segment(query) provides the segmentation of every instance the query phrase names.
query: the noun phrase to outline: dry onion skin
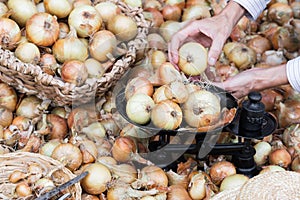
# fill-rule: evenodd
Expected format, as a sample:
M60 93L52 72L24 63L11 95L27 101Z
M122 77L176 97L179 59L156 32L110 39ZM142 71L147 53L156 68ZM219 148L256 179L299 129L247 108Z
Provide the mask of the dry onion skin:
M49 13L58 17L59 18L63 18L68 16L72 10L72 4L67 0L58 0L60 1L52 0L44 0L43 3L44 3L45 11Z
M33 16L34 14L38 13L37 7L36 6L33 1L29 0L8 0L7 2L7 6L11 12L11 18L18 23L19 26L24 27L26 24L27 20Z
M78 60L68 60L70 61L66 61L62 66L61 71L61 78L66 82L75 84L76 86L80 86L84 84L88 77L88 74L87 69L84 63Z
M11 50L15 48L20 40L21 40L21 32L19 27L17 23L14 21L8 18L3 17L1 18L0 19L0 43L2 48Z
M227 161L220 161L215 163L214 163L210 169L209 170L209 174L211 178L213 183L219 186L224 179L224 178L228 177L228 176L236 174L236 170L234 165L231 162Z
M20 44L19 44L15 50L15 56L23 62L27 63L36 64L40 61L40 57L41 55L39 49L34 43L28 42L24 42Z

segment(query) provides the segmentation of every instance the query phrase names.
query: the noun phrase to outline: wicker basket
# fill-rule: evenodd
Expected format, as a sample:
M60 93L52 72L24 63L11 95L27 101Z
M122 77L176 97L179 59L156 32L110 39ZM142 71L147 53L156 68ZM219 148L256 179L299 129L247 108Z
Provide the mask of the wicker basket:
M47 176L52 177L51 176L59 177L55 182L57 185L62 184L75 177L75 175L68 169L63 166L63 164L58 161L53 159L50 157L35 153L23 152L15 152L13 153L9 153L0 155L0 199L18 199L17 197L13 195L16 187L17 183L11 183L8 179L11 173L17 170L22 171L20 172L28 173L27 169L29 165L37 164L42 168L42 172L43 176ZM82 191L80 183L76 183L75 185L71 186L64 191L64 193L70 193L71 195L70 200L80 200ZM34 199L37 197L33 194L32 196L26 197L28 199ZM20 198L19 199L25 199L25 198Z
M138 33L136 37L127 43L127 53L115 61L109 71L104 74L100 79L88 79L84 85L77 87L73 84L66 83L59 78L45 73L40 67L32 64L23 63L15 57L13 52L0 48L0 79L14 87L17 91L31 95L35 95L43 100L48 99L52 100L53 104L61 106L74 104L75 105L89 102L93 99L102 97L122 76L136 60L137 52L146 48L147 40L146 40L150 23L146 21L142 13L142 8L133 8L124 3L119 0L109 0L117 4L122 13L130 17L136 21L138 28Z

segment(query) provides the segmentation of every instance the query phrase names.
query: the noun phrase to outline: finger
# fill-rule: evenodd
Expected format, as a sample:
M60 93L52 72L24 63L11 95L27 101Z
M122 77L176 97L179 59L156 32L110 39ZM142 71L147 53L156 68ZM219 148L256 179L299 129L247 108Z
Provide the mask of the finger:
M223 47L223 45L225 41L214 39L212 42L212 44L209 50L208 57L208 64L212 66L215 65L215 64L218 59L220 54L221 54Z

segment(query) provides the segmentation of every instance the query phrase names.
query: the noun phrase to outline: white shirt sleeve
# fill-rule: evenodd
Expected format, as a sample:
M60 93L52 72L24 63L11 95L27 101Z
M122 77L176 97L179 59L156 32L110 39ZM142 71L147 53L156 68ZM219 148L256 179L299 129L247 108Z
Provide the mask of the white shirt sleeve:
M300 92L300 57L298 57L294 59L287 62L286 68L287 76L288 80L290 84L293 88L295 90L299 92Z
M246 9L248 13L247 12L246 16L253 20L256 20L266 7L267 5L271 0L232 0L235 2L239 4L244 8Z

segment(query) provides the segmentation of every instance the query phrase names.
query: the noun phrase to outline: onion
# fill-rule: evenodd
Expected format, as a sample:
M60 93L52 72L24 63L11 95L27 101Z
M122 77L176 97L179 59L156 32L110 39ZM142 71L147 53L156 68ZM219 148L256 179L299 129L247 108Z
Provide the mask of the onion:
M258 35L248 41L247 44L247 46L253 49L257 54L261 54L266 51L271 49L272 47L270 41L266 38L262 36Z
M112 2L106 1L108 2L99 2L99 3L95 5L95 8L99 13L104 23L106 23L115 16L120 13L120 10L117 5Z
M156 0L145 0L143 3L143 8L145 9L150 8L154 8L160 10L162 9L162 5L160 1Z
M163 51L159 50L154 50L151 54L151 64L154 69L156 69L161 65L166 62L167 62L167 57L165 53Z
M8 8L4 2L0 2L0 17L2 17L6 16L7 12L8 12Z
M276 105L283 101L283 95L281 94L277 91L273 89L268 89L261 91L262 98L261 102L265 105L265 110L269 112L270 111L274 111L276 109Z
M51 140L50 140L42 145L39 151L40 154L45 155L51 157L52 154L54 149L60 144L61 144L60 140L58 139L53 139Z
M92 4L91 0L74 0L73 3L73 7L75 8L83 5L87 5L91 6Z
M295 1L290 4L290 5L292 9L294 18L299 19L300 17L300 2L299 1Z
M28 42L24 42L20 44L19 44L15 50L15 54L17 58L21 60L21 61L26 63L37 64L40 60L40 52L38 47L33 43Z
M157 33L151 33L147 36L147 40L148 46L151 50L152 49L165 50L167 47L167 45L163 37Z
M142 0L123 0L125 3L132 7L141 7L142 5Z
M110 20L108 21L107 30L111 31L115 35L118 40L123 41L128 41L132 39L137 35L138 31L137 25L135 21L131 18L129 16L121 15L123 14L119 14L115 16Z
M61 70L61 77L63 81L74 84L77 86L79 86L83 85L88 77L88 74L87 69L84 63L78 60L70 60L63 63Z
M215 79L219 81L224 81L228 79L230 77L237 75L239 73L239 69L233 65L224 64L220 64L215 66L216 70L216 77Z
M52 153L51 157L61 162L66 165L66 167L72 171L74 171L79 168L82 163L82 154L79 148L76 146L70 143L64 143L56 146Z
M282 138L284 143L287 147L292 147L297 151L295 152L300 152L300 131L299 124L293 124L289 126L284 130Z
M187 188L188 186L189 181L188 179L188 175L184 173L179 173L179 172L177 173L171 170L170 170L166 172L166 174L168 178L169 186L174 185L181 185L185 187L183 188Z
M26 36L28 40L39 46L51 46L58 39L59 33L59 25L55 16L53 16L47 13L36 13L26 21Z
M66 61L73 60L75 59L79 61L85 61L88 57L88 48L83 44L81 40L77 38L75 28L74 30L71 26L71 30L65 38L59 39L55 42L52 48L53 52L53 54L58 61L62 63Z
M81 141L79 141L79 147L81 151L82 155L82 161L85 165L87 163L91 163L95 162L95 161L98 156L98 152L96 144L92 140L84 139Z
M151 97L154 91L153 86L149 80L145 78L140 77L136 77L128 81L128 82L125 88L125 96L126 100L129 100L129 98L136 94L141 93L145 94Z
M13 119L13 115L12 111L9 110L3 107L0 107L0 124L2 127L6 127L10 125L12 123Z
M15 48L20 40L21 40L21 32L19 27L17 23L14 21L8 18L3 17L1 18L0 19L0 44L2 47L3 48L11 50Z
M53 114L55 114L63 118L67 118L67 112L65 108L63 107L56 107L52 109L51 112Z
M83 6L76 7L73 9L69 15L68 20L68 24L76 29L76 31L79 37L86 37L90 36L99 30L102 24L102 19L95 7L88 5L81 5Z
M154 8L148 8L144 9L144 10L143 14L147 20L151 21L153 29L154 28L159 28L164 21L164 19L163 15L158 9Z
M146 185L150 183L150 184L154 184L153 183L158 186L165 187L169 186L168 185L168 178L166 174L162 169L157 166L153 166L155 165L151 166L146 166L141 169L140 174L140 179L136 181L141 181L142 183L146 183Z
M154 106L151 112L151 120L154 125L159 128L161 128L167 130L174 130L179 127L182 121L182 111L178 104L173 102L169 100L165 100L160 102Z
M37 11L43 13L41 12L46 12L45 7L43 2L41 2L36 5Z
M194 20L199 19L207 18L211 17L210 11L210 7L206 5L194 5L187 8L185 9L182 16L182 21Z
M181 17L182 11L182 9L175 5L165 5L162 10L162 14L164 19L167 20L175 21L179 21Z
M27 21L30 18L35 14L38 12L37 9L36 5L30 0L8 0L7 3L8 8L12 11L11 18L15 21L22 27L24 27Z
M106 132L103 125L99 122L95 122L93 123L92 123L86 127L82 128L82 132L90 139L96 141L97 139L105 137L105 134Z
M265 51L262 55L261 62L262 62L271 66L274 66L286 63L287 61L282 51L270 50Z
M294 123L300 123L300 105L299 101L291 99L287 99L286 101L282 102L280 102L276 110L276 114L278 121L279 125L281 128L285 128L290 125Z
M59 66L59 65L56 60L56 59L53 54L47 53L45 54L43 54L40 59L40 65L43 71L46 73L50 75L55 75L55 73L57 69Z
M268 157L271 152L271 148L272 148L270 144L266 142L262 141L260 142L255 145L254 146L254 150L255 148L256 152L254 156L254 160L256 163L256 164L260 166L264 164L268 161Z
M179 49L179 60L178 65L181 70L187 75L192 75L190 76L199 75L204 72L207 67L207 50L199 43L193 42L189 42L182 45Z
M16 113L17 116L21 116L26 117L30 119L32 119L39 116L39 107L42 102L40 99L35 96L28 96L24 98L23 98L17 108Z
M294 29L295 28L281 27L272 35L271 40L273 47L275 50L282 49L282 48L288 51L288 52L292 52L297 51L300 45L300 39L299 34L296 33Z
M137 171L135 167L129 164L119 164L121 165L117 165L111 166L112 174L113 176L117 178L117 180L122 182L123 183L127 183L129 184L133 182L138 178L137 173Z
M63 139L67 136L68 132L67 122L65 118L60 117L59 115L53 114L47 114L47 123L51 130L51 134L50 132L49 137L51 139Z
M117 162L113 157L109 156L102 156L97 158L97 162L98 162L106 166L118 165L117 164Z
M165 3L167 5L175 5L181 8L182 10L185 6L185 0L166 0Z
M89 164L85 169L84 171L88 171L88 175L86 177L82 179L81 184L82 187L87 193L97 195L107 190L107 185L111 180L111 174L107 167L99 163L92 163L94 164Z
M51 179L47 178L40 178L42 179L37 180L34 185L34 188L35 192L41 193L44 192L48 192L55 188L56 187L54 183Z
M165 96L169 99L175 102L176 103L183 103L188 99L189 95L188 89L187 89L185 84L181 81L174 81L166 85L166 87L164 91L165 92Z
M272 165L277 165L281 167L286 168L291 164L292 160L291 156L285 147L280 141L277 147L277 144L276 146L274 145L272 150L270 154L269 155L269 163Z
M243 186L249 179L250 178L242 174L233 174L235 175L231 175L224 178L220 186L220 192L226 190L234 189Z
M62 39L66 37L67 37L68 33L70 32L70 28L69 28L68 24L67 24L63 22L59 22L59 37L57 38Z
M67 121L69 129L70 128L78 132L81 132L82 128L87 126L93 122L95 122L97 117L95 112L94 111L90 111L86 109L79 107L73 109L71 109L73 110L69 113Z
M163 84L168 84L174 81L181 81L182 79L180 73L175 69L174 65L169 62L166 62L159 66L158 71L159 81Z
M16 183L25 178L26 178L27 175L23 172L18 170L15 170L9 175L8 180L12 183Z
M32 191L29 185L27 184L29 183L24 182L20 182L22 183L17 184L15 188L15 191L18 197L26 197L32 195Z
M14 117L14 118L12 122L12 125L16 126L18 130L23 131L27 131L29 128L31 124L31 119L30 119L26 117L21 116L18 116Z
M183 115L185 120L189 126L194 127L199 127L208 126L212 124L218 120L220 115L221 109L220 101L217 96L210 92L205 90L200 90L194 92L190 94L188 99L183 105Z
M17 103L18 97L14 88L5 83L0 83L0 106L6 108L11 111L15 111Z
M185 7L187 8L194 5L207 5L207 4L206 0L187 0L186 3Z
M159 30L159 32L166 42L168 42L172 39L170 38L183 27L183 24L179 23L181 22L166 20L168 21L163 22L160 27Z
M88 200L100 200L97 196L84 193L81 195L81 199Z
M283 171L287 171L285 169L279 166L275 165L267 165L269 166L264 166L262 170L261 170L259 174L261 174L269 172Z
M112 154L114 159L119 162L126 162L130 160L132 155L132 153L136 152L136 146L133 140L129 137L124 136L122 137L118 137L112 147Z
M224 178L228 177L228 176L236 174L236 170L234 165L231 162L227 161L221 161L214 163L209 170L209 174L211 178L213 183L219 186L224 179Z
M58 1L54 0L43 0L44 4L46 12L47 12L53 15L57 16L57 18L64 18L68 16L72 10L72 6L70 2L67 0L62 0Z
M283 3L278 2L271 5L268 9L268 11L267 16L269 20L278 23L279 25L283 25L289 21L293 16L293 11L290 5Z
M89 47L89 51L92 57L101 62L103 62L107 61L109 57L108 56L113 53L113 52L116 47L117 41L115 35L111 32L107 30L101 30L94 34L90 42Z
M169 190L167 194L168 198L166 199L171 200L180 200L178 199L192 200L192 199L189 195L186 189L181 185L171 185L169 188Z
M242 43L238 42L228 42L230 43L226 43L223 48L225 54L228 59L235 64L235 66L242 70L246 69L250 67L255 64L257 60L256 53L253 49L250 48L246 45ZM232 47L228 47L231 46L232 44Z
M165 100L167 100L168 99L165 94L165 90L167 87L167 85L163 85L155 89L155 91L153 95L153 99L156 104L157 104L162 101Z
M95 59L91 58L89 58L85 60L84 63L87 69L88 73L88 77L91 78L98 78L98 79L102 77L106 70L106 69L100 62Z
M188 192L191 198L194 199L201 199L205 198L206 194L206 177L203 172L200 172L193 175L192 176L190 181L189 184Z
M136 123L141 124L145 124L149 122L151 114L151 111L155 104L152 98L145 94L141 93L137 93L128 99L126 106L126 113L130 120Z

